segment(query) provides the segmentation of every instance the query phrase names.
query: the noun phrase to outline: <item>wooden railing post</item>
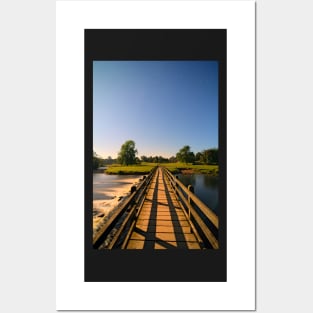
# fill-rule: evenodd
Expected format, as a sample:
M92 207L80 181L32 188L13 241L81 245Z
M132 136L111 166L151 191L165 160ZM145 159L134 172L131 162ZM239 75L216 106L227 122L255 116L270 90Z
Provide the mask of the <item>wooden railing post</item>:
M175 189L177 196L178 194L178 182L177 182L179 178L178 177L176 174L175 178L176 178L175 185Z
M194 193L194 187L192 185L188 185L188 188L189 192ZM188 194L188 201L191 207L192 204L192 201L190 196ZM190 221L190 206L188 210L188 216Z

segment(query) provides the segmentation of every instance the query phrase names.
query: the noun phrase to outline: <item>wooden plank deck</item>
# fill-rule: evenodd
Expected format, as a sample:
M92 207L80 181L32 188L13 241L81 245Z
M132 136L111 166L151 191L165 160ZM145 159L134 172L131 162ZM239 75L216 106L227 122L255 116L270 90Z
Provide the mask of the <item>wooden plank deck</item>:
M193 249L201 249L198 241L196 237L191 231L190 225L170 185L167 181L163 170L159 167L156 171L148 190L146 197L139 215L134 229L126 248L129 249L170 249L174 248Z

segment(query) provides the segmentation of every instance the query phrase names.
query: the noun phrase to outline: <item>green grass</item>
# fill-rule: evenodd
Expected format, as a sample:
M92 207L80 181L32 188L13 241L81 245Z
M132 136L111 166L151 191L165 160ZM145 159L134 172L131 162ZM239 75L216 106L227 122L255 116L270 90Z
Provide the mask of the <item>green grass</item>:
M186 164L177 162L178 163L163 163L159 165L166 167L173 173L187 172L190 173L200 173L212 175L217 177L219 168L218 165L195 165L190 163ZM107 174L112 174L125 175L136 174L140 175L149 173L154 167L159 164L153 163L148 163L142 162L144 163L134 165L124 166L118 164L114 164L109 167L106 171Z
M156 165L157 164L152 163L150 164L138 164L125 166L116 164L109 166L107 170L106 171L107 174L128 175L137 175L146 174L150 172Z
M177 173L186 171L190 172L208 174L217 176L219 168L218 165L196 165L189 163L188 164L184 163L165 163L161 165L167 168L173 173Z

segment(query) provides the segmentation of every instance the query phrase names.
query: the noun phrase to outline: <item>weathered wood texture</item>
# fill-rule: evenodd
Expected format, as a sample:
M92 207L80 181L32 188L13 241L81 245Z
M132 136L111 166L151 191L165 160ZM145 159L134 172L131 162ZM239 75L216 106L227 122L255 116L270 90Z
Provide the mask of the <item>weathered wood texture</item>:
M201 249L201 245L196 234L192 230L192 228L181 206L178 201L172 188L168 181L162 168L158 168L147 191L147 195L142 206L133 231L126 246L127 249L170 249L174 248L193 249Z
M219 243L217 238L219 225L219 220L217 215L209 208L197 197L189 189L193 186L186 187L166 169L164 169L166 176L181 202L184 206L188 212L188 216L192 216L194 223L196 223L197 227L201 229L202 239L206 239L206 244L208 244L214 249L219 249ZM204 216L207 220L206 223L203 219ZM199 215L201 213L202 217ZM197 210L194 208L198 208Z

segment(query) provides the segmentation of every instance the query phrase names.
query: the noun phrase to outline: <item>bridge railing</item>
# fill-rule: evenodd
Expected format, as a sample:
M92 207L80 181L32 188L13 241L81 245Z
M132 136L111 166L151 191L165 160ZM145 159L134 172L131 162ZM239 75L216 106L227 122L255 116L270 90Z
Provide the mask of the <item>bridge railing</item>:
M188 189L181 181L171 173L168 169L164 168L165 173L169 181L176 193L179 199L186 210L189 218L196 227L199 232L202 236L201 236L208 245L214 249L218 249L219 247L218 237L219 219L217 215L208 207L193 193L191 188Z
M149 185L152 178L156 169L155 167L139 184L136 188L131 194L114 212L103 225L100 230L95 233L93 237L93 247L97 249L100 247L106 249L111 249L115 247L120 243L125 232L134 218L136 214L136 208L140 207L140 202L143 201L146 190Z

